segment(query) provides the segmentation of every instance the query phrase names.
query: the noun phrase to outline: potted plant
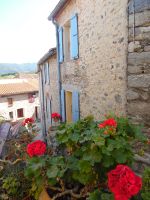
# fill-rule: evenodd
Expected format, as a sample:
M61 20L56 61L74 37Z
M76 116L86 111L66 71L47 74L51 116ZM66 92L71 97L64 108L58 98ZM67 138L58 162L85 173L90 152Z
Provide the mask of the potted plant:
M131 168L134 159L133 146L133 142L136 140L147 141L141 133L139 128L130 123L128 119L124 117L112 116L108 115L106 120L99 122L95 122L91 116L71 124L63 124L58 127L57 135L56 137L58 145L58 154L54 154L43 142L38 141L36 145L33 143L26 148L29 155L28 162L27 160L26 176L32 180L32 187L31 191L35 194L35 198L38 199L42 191L49 191L51 200L65 198L66 199L70 197L74 199L86 199L90 200L107 199L111 199L120 200L123 191L126 191L126 195L125 200L137 194L141 188L141 179L135 175ZM112 186L117 185L118 190ZM125 188L127 184L129 187ZM30 146L31 152L29 149Z

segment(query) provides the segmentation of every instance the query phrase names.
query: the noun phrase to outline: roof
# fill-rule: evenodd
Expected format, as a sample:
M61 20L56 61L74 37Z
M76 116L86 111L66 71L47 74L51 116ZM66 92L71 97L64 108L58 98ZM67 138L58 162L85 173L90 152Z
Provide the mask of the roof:
M56 54L56 47L54 48L49 49L49 51L39 60L37 64L38 66L38 72L39 70L39 65L43 64L46 60L47 62L47 59Z
M48 20L53 20L53 19L57 14L65 5L69 0L60 0L54 9L51 13L48 18Z
M0 96L6 96L10 95L21 94L33 92L37 92L38 90L38 79L7 79L3 80L0 80Z

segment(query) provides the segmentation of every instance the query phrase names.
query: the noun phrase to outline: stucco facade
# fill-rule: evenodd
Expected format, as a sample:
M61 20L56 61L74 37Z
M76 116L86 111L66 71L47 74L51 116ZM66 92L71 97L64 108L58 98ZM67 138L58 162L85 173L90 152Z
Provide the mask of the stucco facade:
M0 98L0 115L4 116L4 118L10 120L15 121L26 118L34 116L32 117L36 118L35 113L35 109L37 106L37 117L39 117L38 115L39 107L39 103L38 92L36 92L35 95L34 102L32 103L29 102L28 94L23 94L11 95L5 96ZM19 109L23 109L23 115L22 117L18 117L17 110ZM12 106L9 106L8 103L8 98L12 98L13 102ZM10 112L14 113L12 114L13 118L10 117Z
M126 82L127 76L126 77L127 63L128 34L127 21L128 16L127 13L127 0L102 1L96 0L93 1L89 0L69 0L65 5L57 14L54 18L60 27L64 27L68 20L77 12L78 18L78 31L79 53L79 58L75 60L70 59L66 60L64 54L64 61L60 64L62 88L66 91L71 91L76 90L79 92L80 112L80 118L90 114L94 115L95 119L98 119L106 113L112 111L118 113L126 114L126 102L127 104L126 96L127 86Z

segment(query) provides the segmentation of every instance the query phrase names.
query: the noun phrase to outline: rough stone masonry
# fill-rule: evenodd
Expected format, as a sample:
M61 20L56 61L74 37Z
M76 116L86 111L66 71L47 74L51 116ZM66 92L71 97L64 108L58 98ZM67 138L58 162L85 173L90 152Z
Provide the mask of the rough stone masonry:
M129 41L128 48L128 80L127 103L127 111L130 118L134 121L143 124L150 128L150 0L130 0L128 6L129 4L128 11L129 16L128 27L129 34L128 43Z

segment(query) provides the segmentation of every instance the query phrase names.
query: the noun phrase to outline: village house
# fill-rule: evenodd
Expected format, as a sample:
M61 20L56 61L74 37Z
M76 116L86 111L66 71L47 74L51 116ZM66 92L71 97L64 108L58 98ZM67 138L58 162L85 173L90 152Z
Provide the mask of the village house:
M150 0L118 0L112 1L86 0L60 0L50 15L48 19L52 21L56 27L57 42L58 70L59 93L61 101L60 108L63 120L68 122L77 120L90 114L94 115L95 119L99 120L105 114L111 111L120 114L128 115L132 119L137 122L143 123L148 126L150 125L150 73L149 69L150 59Z
M57 63L56 48L52 48L39 60L38 64L38 68L40 87L39 92L41 108L41 120L43 132L44 133L48 131L49 127L53 125L53 120L52 122L51 114L55 112L60 113L59 99L58 76Z
M18 120L22 120L22 119L30 117L34 117L34 119L38 119L40 118L39 113L39 107L38 88L38 79L3 79L1 80L0 81L0 115L4 117L5 119L10 120L14 122Z

